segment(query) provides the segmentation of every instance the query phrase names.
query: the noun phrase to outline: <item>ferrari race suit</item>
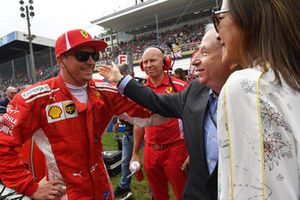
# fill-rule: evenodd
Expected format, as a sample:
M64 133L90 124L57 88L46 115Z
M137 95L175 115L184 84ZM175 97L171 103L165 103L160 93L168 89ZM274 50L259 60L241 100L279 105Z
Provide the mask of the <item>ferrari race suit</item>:
M112 189L102 156L102 147L101 136L109 123L113 115L123 114L145 118L149 116L149 112L138 106L126 97L119 94L114 86L102 81L89 81L87 85L88 97L87 105L80 102L70 93L60 75L59 76L38 83L17 94L8 106L7 112L2 118L0 124L0 178L5 186L13 188L18 192L30 197L37 189L38 185L20 160L16 148L21 146L33 136L38 146L45 156L47 180L51 180L60 179L64 181L66 186L66 194L59 199L79 200L77 199L91 200L114 199Z

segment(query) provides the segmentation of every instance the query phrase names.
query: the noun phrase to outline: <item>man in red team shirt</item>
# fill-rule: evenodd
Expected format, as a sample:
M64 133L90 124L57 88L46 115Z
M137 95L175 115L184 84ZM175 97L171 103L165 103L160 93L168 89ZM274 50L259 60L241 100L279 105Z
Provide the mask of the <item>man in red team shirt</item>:
M182 195L187 177L187 174L182 169L183 163L188 157L181 120L176 118L172 118L158 126L145 127L145 134L141 129L143 128L135 128L134 141L134 145L132 161L139 161L138 152L144 137L145 141L144 154L144 166L147 178L149 182L153 195L154 199L162 200L166 200L170 198L168 192L168 182L170 182L172 186L177 200L182 199ZM166 93L170 93L181 92L187 85L187 83L183 81L170 76L164 71L171 69L171 62L170 58L166 57L161 49L157 47L149 47L144 51L140 65L142 70L148 75L148 77L145 85L149 87L156 92L161 94Z

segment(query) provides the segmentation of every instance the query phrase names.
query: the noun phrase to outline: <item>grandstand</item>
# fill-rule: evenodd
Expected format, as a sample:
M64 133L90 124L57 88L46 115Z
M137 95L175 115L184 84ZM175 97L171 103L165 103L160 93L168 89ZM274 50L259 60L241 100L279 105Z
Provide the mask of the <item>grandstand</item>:
M203 26L209 19L211 14L211 10L218 6L218 0L146 0L144 2L92 21L90 23L104 27L108 32L99 34L98 38L104 39L109 45L106 52L101 52L101 61L96 64L100 65L106 62L117 61L117 55L127 55L129 62L133 63L136 76L144 76L137 64L145 47L151 45L159 45L167 54L171 54L171 46L177 57L173 69L180 67L184 69L189 69L189 56L197 46L202 38ZM29 46L27 37L25 33L15 31L0 38L0 98L8 85L12 85L21 89L32 82L30 76L30 71ZM54 52L55 41L44 37L35 36L33 43L37 80L42 80L51 77L57 73L57 69Z
M173 67L173 70L180 67L186 70L189 68L189 56L197 47L202 37L203 29L203 24L210 20L211 10L219 6L219 0L214 1L210 0L149 0L136 5L92 21L91 23L101 26L107 30L106 33L99 34L98 38L105 40L109 45L106 52L102 53L102 63L113 61L118 62L117 55L127 55L129 58L129 62L132 60L136 76L144 76L144 73L140 71L139 67L137 66L144 48L150 45L155 45L159 46L169 55L174 56L171 53L171 47L175 54L176 61Z
M30 74L29 43L26 34L18 31L14 31L0 38L0 98L8 85L11 85L21 89L25 87L32 82ZM38 36L35 36L33 42L33 46L35 61L37 79L40 80L45 79L48 77L52 76L55 71L56 67L54 67L56 63L55 59L54 50L55 41L54 40Z

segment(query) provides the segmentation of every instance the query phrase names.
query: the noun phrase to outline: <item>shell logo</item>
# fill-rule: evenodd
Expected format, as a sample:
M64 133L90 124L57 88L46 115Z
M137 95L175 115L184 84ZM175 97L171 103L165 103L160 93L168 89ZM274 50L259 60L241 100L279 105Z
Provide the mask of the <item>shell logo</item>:
M62 113L62 109L58 106L55 106L51 107L48 111L48 116L49 116L53 119L55 119L60 118Z

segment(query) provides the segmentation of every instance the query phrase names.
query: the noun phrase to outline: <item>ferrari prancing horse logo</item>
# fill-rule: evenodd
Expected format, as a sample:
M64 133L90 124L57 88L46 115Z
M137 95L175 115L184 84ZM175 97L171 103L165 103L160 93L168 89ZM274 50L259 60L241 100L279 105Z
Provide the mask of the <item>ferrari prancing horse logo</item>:
M172 91L173 90L172 87L168 87L165 89L165 93L170 94Z
M89 37L88 33L86 31L82 30L80 32L82 36L86 39Z

